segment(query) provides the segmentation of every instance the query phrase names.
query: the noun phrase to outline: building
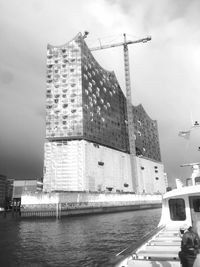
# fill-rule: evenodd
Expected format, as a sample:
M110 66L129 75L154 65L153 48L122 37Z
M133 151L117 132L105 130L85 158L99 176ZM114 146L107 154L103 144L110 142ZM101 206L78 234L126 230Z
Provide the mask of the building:
M136 138L135 142L136 150L136 155L138 156L142 156L156 161L161 162L161 158L158 132L157 121L151 119L146 112L141 104L133 108L135 134Z
M5 204L6 190L6 176L1 174L0 175L0 210L4 208Z
M12 199L13 193L13 189L14 179L8 178L7 178L6 183L6 197L8 201L11 201Z
M131 173L127 122L126 99L121 89L114 73L103 69L95 59L86 44L81 34L78 34L75 38L66 44L61 46L56 46L48 45L47 50L47 79L46 102L46 134L44 168L44 186L43 190L46 192L57 191L96 191L103 192L107 191L116 192L133 192ZM142 105L133 108L135 129L137 161L137 169L139 180L139 192L144 193L162 193L165 191L164 174L164 168L161 160L157 125L156 121L151 119L146 113Z
M42 190L42 185L41 181L37 180L14 180L13 185L13 193L12 198L15 200L20 200L22 195L24 194L28 195L43 191Z

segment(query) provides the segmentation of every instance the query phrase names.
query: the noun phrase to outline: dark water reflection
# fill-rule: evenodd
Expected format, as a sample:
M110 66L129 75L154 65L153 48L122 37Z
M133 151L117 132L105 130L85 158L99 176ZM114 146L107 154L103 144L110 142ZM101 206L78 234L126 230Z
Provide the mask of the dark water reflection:
M88 267L95 267L106 266L110 258L121 250L127 247L128 245L141 239L144 234L152 230L159 222L161 210L159 209L148 210L127 212L97 215L62 218L61 220L50 219L42 220L27 220L14 219L9 216L5 219L0 213L0 267L65 267L77 267L81 266Z

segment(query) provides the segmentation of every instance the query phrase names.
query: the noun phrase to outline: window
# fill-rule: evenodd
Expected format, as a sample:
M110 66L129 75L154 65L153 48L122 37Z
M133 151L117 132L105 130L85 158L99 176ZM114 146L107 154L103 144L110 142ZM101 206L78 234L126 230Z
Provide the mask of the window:
M93 146L99 148L99 145L95 143L93 143Z
M185 203L184 199L178 198L180 199L171 199L169 200L169 204L170 216L171 220L176 221L184 221L186 218L185 207Z
M193 202L193 207L195 212L200 212L200 198L195 198L191 201Z
M200 184L200 177L195 177L195 185L196 185Z

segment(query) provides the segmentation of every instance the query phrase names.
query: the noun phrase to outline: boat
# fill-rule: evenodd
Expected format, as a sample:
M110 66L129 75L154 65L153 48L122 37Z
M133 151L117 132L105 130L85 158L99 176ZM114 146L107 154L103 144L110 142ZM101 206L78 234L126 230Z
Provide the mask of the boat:
M181 266L178 254L181 248L181 238L180 229L186 226L193 226L194 229L200 237L200 163L183 164L182 166L191 166L193 171L191 177L186 180L186 186L185 186L177 180L177 188L166 192L163 196L161 218L159 223L156 229L149 233L140 240L140 242L135 245L130 246L119 253L115 256L114 260L112 259L113 266L118 267L160 267L158 266L167 267L179 267Z

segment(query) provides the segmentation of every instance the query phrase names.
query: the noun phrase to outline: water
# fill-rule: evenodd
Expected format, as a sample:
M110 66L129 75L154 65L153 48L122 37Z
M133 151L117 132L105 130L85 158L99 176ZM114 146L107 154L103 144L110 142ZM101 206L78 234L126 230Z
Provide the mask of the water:
M161 212L160 208L151 210L133 211L117 213L71 217L65 217L60 220L50 219L36 220L18 219L9 217L5 218L0 214L0 266L3 267L90 267L106 267L110 258L132 243L140 240L143 235L155 228L159 221Z

